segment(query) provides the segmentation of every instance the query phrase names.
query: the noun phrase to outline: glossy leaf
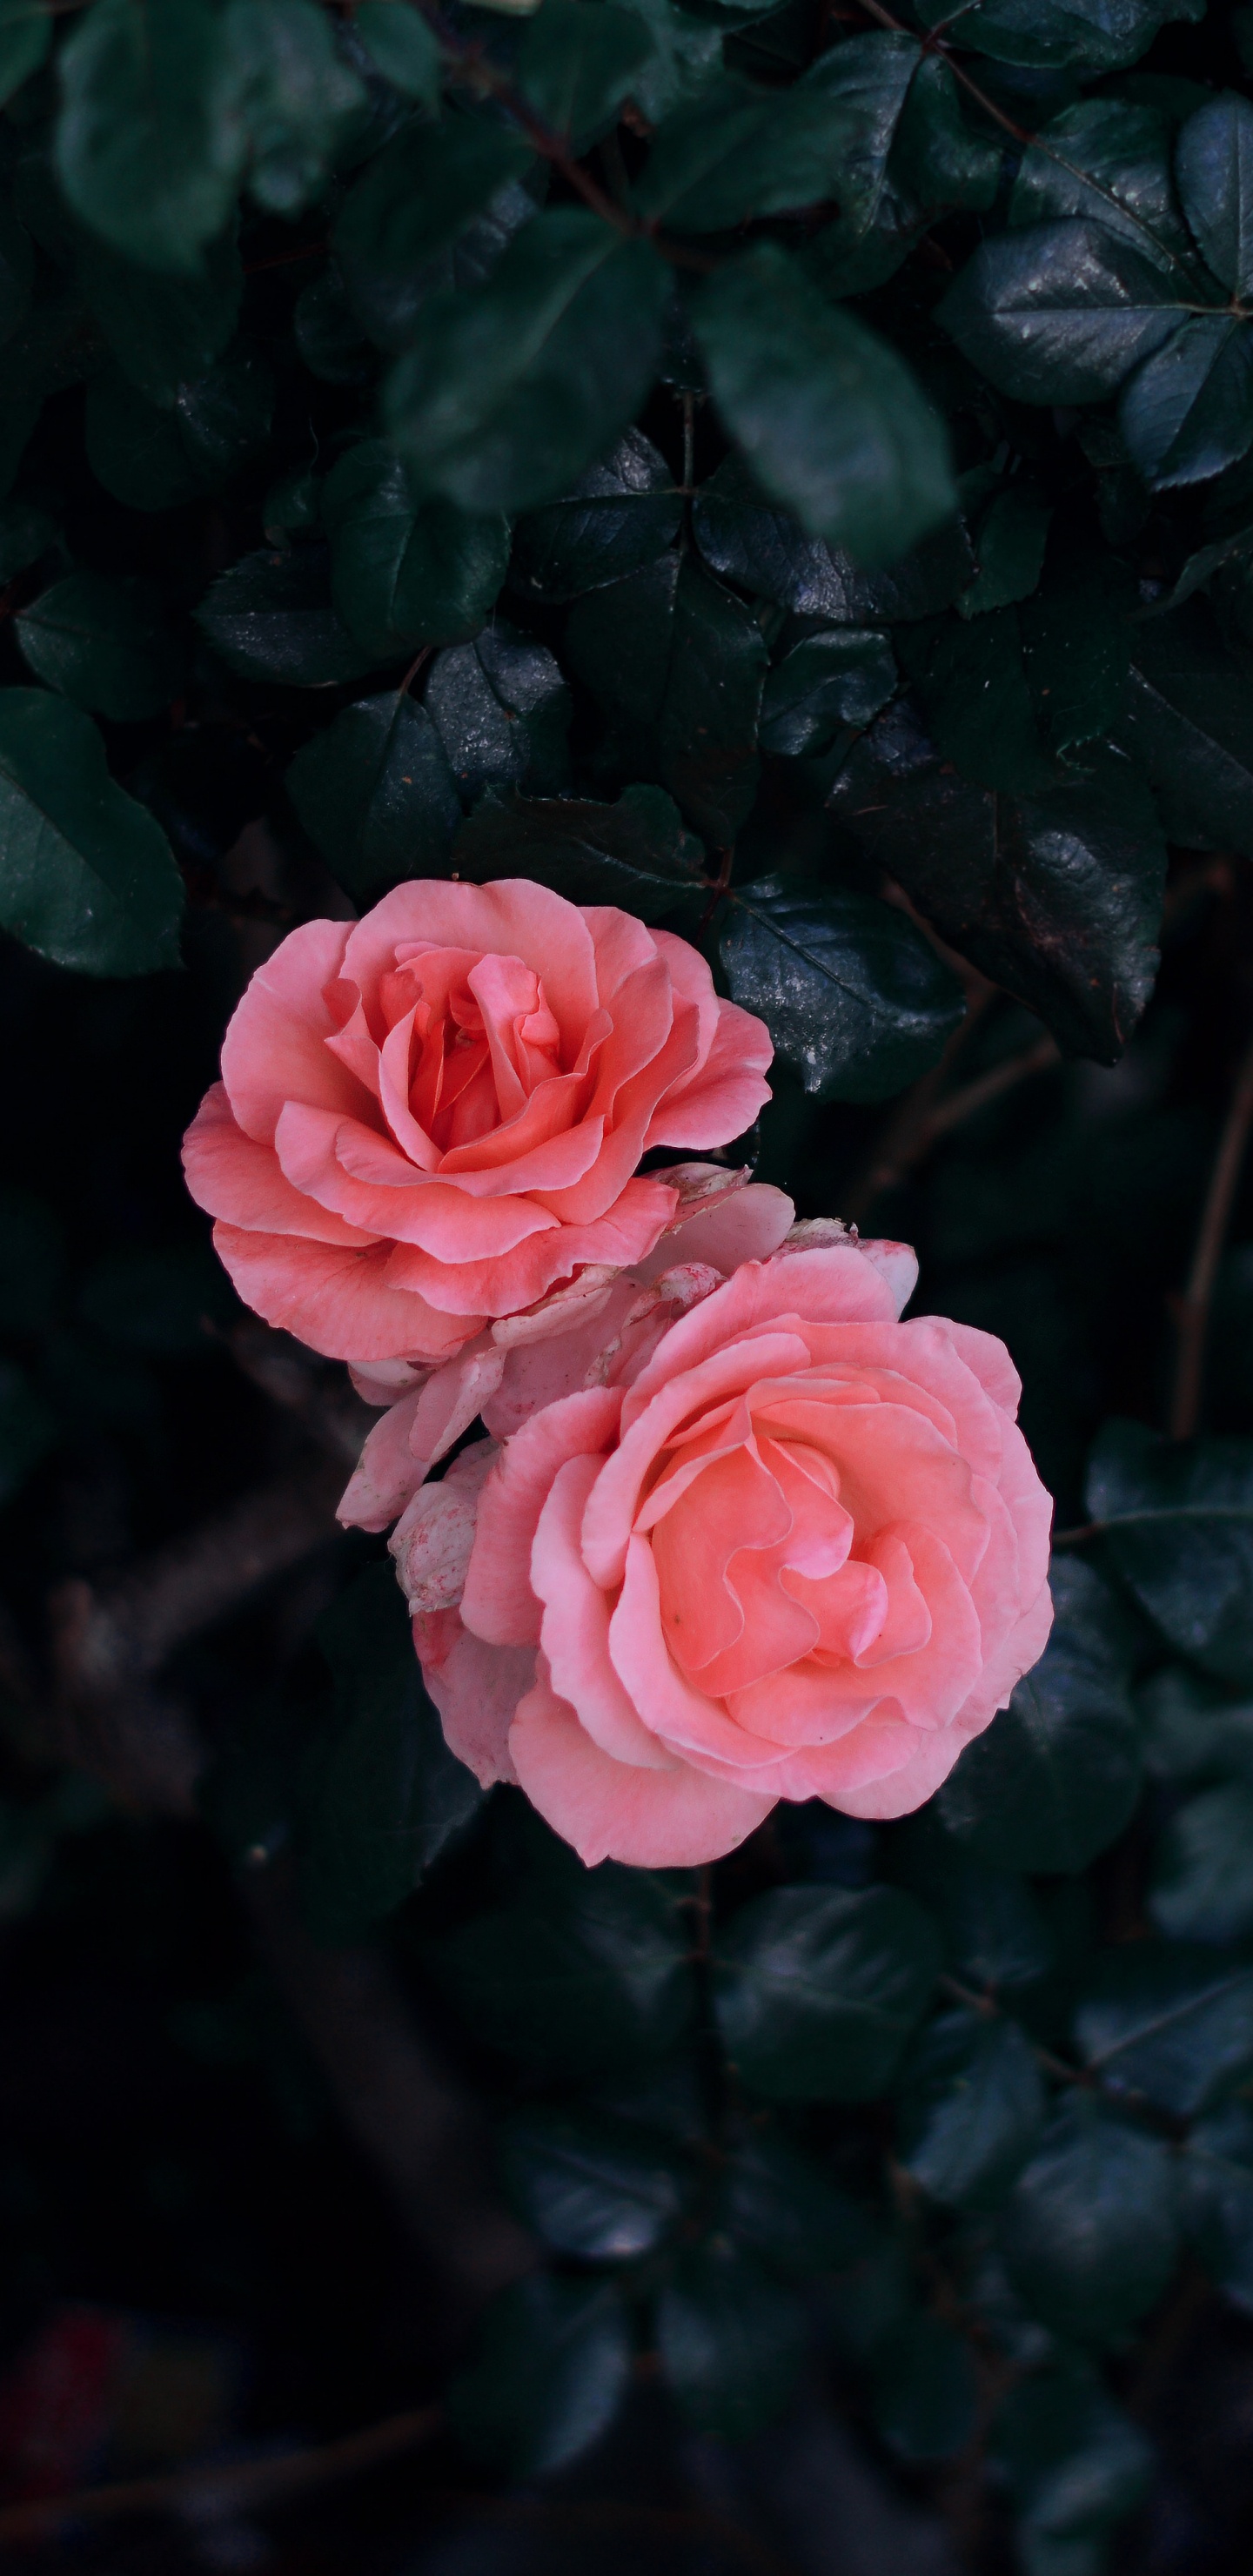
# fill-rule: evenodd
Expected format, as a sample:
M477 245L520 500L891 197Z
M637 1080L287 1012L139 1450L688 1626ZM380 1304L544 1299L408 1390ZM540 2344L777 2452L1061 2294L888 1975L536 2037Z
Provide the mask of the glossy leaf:
M522 596L549 604L565 602L650 564L668 547L680 527L684 503L663 456L639 430L630 428L606 458L588 468L568 496L522 518L516 528L510 574L512 587Z
M554 656L542 644L516 633L500 619L470 644L446 650L435 657L424 700L439 735L464 804L474 805L484 790L523 787L539 795L558 793L567 784L569 692Z
M1018 2180L1000 2224L1000 2243L1013 2281L1034 2312L1056 2332L1082 2344L1102 2344L1119 2337L1162 2296L1173 2270L1180 2242L1175 2166L1167 2144L1117 2120L1086 2096L1072 2092L1059 2107L1039 2149Z
M682 1910L682 1888L645 1872L604 1864L596 1870L561 1876L555 1888L539 1888L432 1941L425 1954L430 1971L476 2039L525 2064L578 2079L647 2060L674 2044L688 2027L694 2006L689 1927Z
M897 676L895 660L887 640L872 630L835 629L802 639L768 675L763 696L761 740L763 751L790 757L813 755L828 748L844 726L865 727L894 692Z
M74 572L45 590L14 622L23 657L38 677L80 706L120 722L134 722L160 714L182 687L184 656L168 622L160 589L133 577Z
M56 133L57 171L69 203L86 224L126 256L156 270L194 274L202 246L222 231L230 208L241 157L241 139L224 107L222 23L207 0L95 0L73 29L59 59L63 102Z
M1106 1953L1075 2015L1075 2034L1082 2056L1107 2088L1140 2096L1186 2119L1203 2111L1253 2065L1253 1969L1214 1959L1212 1953L1156 1943L1140 1943Z
M931 2198L949 2206L979 2210L997 2207L1034 2150L1045 2122L1048 2095L1031 2046L1016 2022L962 2009L944 2014L930 2025L909 2059L903 2081L898 2153L905 2167Z
M715 2236L679 2258L657 2304L657 2344L665 2380L682 2416L699 2430L730 2439L743 2438L778 2416L791 2397L804 2357L808 2337L805 2312L794 2294L770 2278L753 2257Z
M404 692L391 691L341 710L329 727L310 738L291 763L285 783L296 812L339 882L363 905L408 876L442 875L462 809L442 741L429 715Z
M738 2142L728 2155L718 2201L719 2226L772 2267L798 2277L842 2267L857 2260L871 2240L871 2222L855 2202L834 2183L821 2163L772 2129L755 2129Z
M626 2393L632 2363L628 2323L612 2284L559 2279L542 2273L520 2281L496 2296L482 2322L476 2359L453 2380L448 2399L454 2428L471 2454L521 2477L536 2477L563 2468L608 2429Z
M1192 256L1192 247L1181 215L1173 177L1170 120L1160 108L1113 96L1080 99L1038 127L1037 140L1024 151L1009 201L1009 224L1018 226L1074 217L1094 222L1170 273L1178 261Z
M732 841L751 810L759 775L756 742L767 655L760 628L746 606L708 575L691 556L667 555L648 569L590 594L576 604L566 633L570 665L610 716L623 715L652 734L662 778L698 831L720 847Z
M610 903L649 923L664 920L682 907L694 922L710 902L710 884L701 867L702 845L685 831L677 808L663 790L637 785L612 806L576 799L513 799L506 803L490 792L476 807L457 836L454 858L458 873L480 884L518 870L576 903Z
M723 266L693 299L693 319L719 413L763 488L791 508L807 531L843 546L858 564L888 563L948 516L956 503L943 427L897 352L845 310L829 304L782 249L764 245Z
M217 579L196 611L197 624L229 669L251 679L302 688L324 687L352 680L368 668L373 656L361 648L337 615L329 591L329 563L325 548L308 545L280 555L263 550L245 557Z
M923 2009L938 1966L938 1937L928 1916L911 1898L882 1887L860 1893L795 1887L756 1898L739 1909L719 1936L715 2001L724 2043L749 2089L776 2100L859 2100L871 2098L884 2088Z
M322 491L321 516L331 543L331 591L341 618L364 648L379 658L413 644L462 642L483 626L502 585L509 556L509 528L503 517L469 518L450 503L415 500L404 465L384 440L365 440L347 452L329 474Z
M975 0L975 6L962 13L961 43L1004 62L1048 69L1078 68L1087 76L1119 69L1138 61L1166 21L1182 18L1197 21L1204 13L1205 0ZM950 0L919 0L918 15L926 26L936 25L951 15Z
M1226 92L1200 108L1184 122L1176 141L1175 164L1181 200L1193 236L1210 271L1236 298L1253 290L1253 107L1236 93Z
M1090 1516L1101 1523L1120 1574L1168 1640L1214 1678L1237 1685L1253 1681L1253 1441L1232 1438L1171 1445L1138 1423L1114 1422L1100 1434L1089 1464L1086 1495Z
M935 1061L965 1012L962 986L905 914L852 887L817 888L779 876L760 878L738 890L721 916L717 944L732 998L765 1020L780 1059L797 1075L804 1090L822 1099L875 1100L893 1096Z
M1253 329L1229 315L1195 315L1139 367L1125 388L1119 406L1119 426L1132 464L1152 490L1209 479L1240 459L1253 442Z
M924 57L917 38L900 30L857 33L823 51L802 78L802 89L820 94L833 107L833 130L839 139L839 179L831 193L838 195L842 218L858 237L868 232L877 217L887 181L888 164L911 86Z
M1027 598L1036 589L1043 566L1051 512L1037 486L1013 483L994 494L979 524L975 545L977 567L976 578L959 594L955 604L961 617L969 619Z
M1175 1939L1222 1943L1243 1940L1253 1928L1253 1785L1227 1783L1204 1790L1176 1811L1157 1842L1146 1907L1160 1931Z
M1004 393L1024 402L1077 403L1100 400L1116 390L1134 366L1162 344L1195 300L1185 280L1176 288L1160 266L1105 227L1075 219L1039 225L987 238L945 296L939 314L968 360Z
M646 2255L675 2227L693 2180L662 2139L629 2122L614 2123L593 2114L537 2110L517 2111L506 2125L501 2144L502 2170L511 2201L524 2221L556 2252L593 2261L627 2261Z
M420 311L408 349L390 378L386 400L387 425L421 493L439 494L470 512L520 511L559 497L578 473L622 432L647 389L659 354L666 271L658 253L644 240L624 240L593 215L571 207L539 215L519 232L486 285L474 291L439 290Z
M37 690L9 687L0 692L0 925L49 960L103 977L142 974L178 965L183 890L165 835L151 816L108 777L102 740L91 719L61 699Z

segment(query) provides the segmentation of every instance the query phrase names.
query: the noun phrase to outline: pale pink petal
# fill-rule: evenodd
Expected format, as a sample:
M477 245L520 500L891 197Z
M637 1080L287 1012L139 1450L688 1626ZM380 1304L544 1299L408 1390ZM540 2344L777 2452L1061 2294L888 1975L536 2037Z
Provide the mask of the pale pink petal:
M541 1642L553 1689L576 1709L581 1724L602 1750L618 1760L647 1768L671 1768L673 1759L641 1721L613 1667L609 1651L610 1601L592 1582L582 1561L579 1536L586 1496L602 1462L597 1457L574 1457L558 1470L539 1518L531 1554L531 1586L543 1606Z
M763 1261L781 1246L793 1221L793 1203L783 1192L767 1184L748 1183L668 1230L656 1247L636 1269L642 1285L675 1264L697 1262L711 1266L727 1278L746 1260Z
M376 1532L386 1528L408 1504L424 1477L425 1465L414 1458L409 1439L420 1391L414 1390L391 1407L367 1435L357 1467L337 1507L337 1517L343 1524Z
M509 1740L518 1779L534 1806L590 1867L608 1859L646 1868L697 1867L738 1847L770 1811L774 1798L727 1785L680 1764L666 1771L636 1768L614 1760L583 1731L573 1711L541 1680L518 1706Z
M490 1440L478 1442L461 1454L442 1482L422 1487L411 1499L389 1542L400 1584L412 1613L443 1610L459 1605L474 1539L478 1496L483 1481L497 1454L497 1445Z
M535 1663L534 1649L491 1646L465 1629L455 1609L414 1617L414 1637L427 1691L439 1714L445 1737L452 1752L472 1770L484 1789L498 1781L517 1782L509 1744L509 1730L519 1703L534 1683ZM438 1636L438 1656L432 1653L432 1637Z
M411 1425L410 1444L414 1460L422 1475L449 1451L482 1410L499 1385L505 1356L489 1344L481 1348L477 1343L432 1375L419 1392Z

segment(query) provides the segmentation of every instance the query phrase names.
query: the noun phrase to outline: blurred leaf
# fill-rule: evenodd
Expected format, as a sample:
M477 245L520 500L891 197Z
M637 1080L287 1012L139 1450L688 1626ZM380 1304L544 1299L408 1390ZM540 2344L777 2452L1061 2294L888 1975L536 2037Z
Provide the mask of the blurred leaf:
M762 700L761 749L778 756L811 756L830 747L843 726L865 727L893 695L897 676L894 655L886 638L877 632L839 627L806 637L792 648L768 675Z
M246 185L254 200L268 211L291 217L323 184L340 143L366 103L363 85L335 48L333 19L312 0L228 0L220 20L224 58L221 87L225 113L242 141Z
M337 614L329 592L329 558L325 547L307 544L279 554L264 549L243 558L213 583L195 613L197 624L229 669L246 678L300 688L328 687L356 679L376 658L357 643Z
M354 27L376 70L405 96L433 106L439 93L441 58L436 35L411 0L364 0L354 13Z
M1205 1952L1141 1943L1106 1953L1075 2016L1075 2035L1083 2059L1107 2087L1139 2095L1184 2118L1198 2114L1253 2065L1253 1969L1217 1961Z
M828 199L837 187L846 120L839 102L803 82L786 91L767 91L728 73L664 119L634 193L639 212L650 223L663 221L668 231L721 232L751 219Z
M682 1910L683 1889L660 1876L610 1865L566 1876L431 1941L424 1954L433 1975L476 2039L531 2066L585 2081L590 2075L654 2056L672 2045L689 2024L693 2008L689 1927Z
M1206 602L1192 598L1183 611L1142 624L1134 650L1129 699L1119 727L1119 739L1144 767L1167 834L1187 847L1253 849L1253 764L1249 730L1253 696L1246 673L1223 643Z
M172 405L181 385L202 376L225 351L235 331L243 292L243 273L233 227L229 227L204 251L200 275L171 277L124 259L95 236L84 240L77 269L85 297L121 371L147 400L163 407Z
M531 2109L513 2113L502 2137L502 2167L508 2193L521 2218L556 2252L593 2261L627 2261L649 2253L675 2227L693 2178L662 2137L650 2138L646 2129L591 2113Z
M1018 2514L1026 2565L1032 2576L1063 2576L1068 2568L1079 2574L1085 2564L1083 2552L1140 2503L1152 2476L1155 2455L1147 2436L1113 2400L1095 2372L1069 2359L1014 2386L998 2407L990 2437L991 2456L1009 2485ZM1086 2562L1097 2572L1103 2563L1103 2551Z
M537 116L550 130L567 141L571 153L581 156L613 121L617 109L634 88L636 77L652 57L653 43L644 21L633 11L606 0L590 10L585 0L547 0L530 19L517 57L516 74L519 87Z
M1142 1719L1146 1765L1152 1775L1172 1781L1197 1781L1207 1778L1253 1777L1253 1706L1246 1700L1231 1701L1218 1687L1182 1664L1171 1664L1154 1673L1137 1694Z
M53 962L96 975L137 975L177 965L184 892L165 835L151 816L108 777L102 740L90 718L61 700L36 689L0 689L0 925Z
M859 238L869 231L877 216L887 180L888 163L912 85L924 58L917 37L899 29L854 34L820 52L802 79L802 90L815 92L829 102L833 113L833 133L838 145L838 181L828 193L838 195L841 214Z
M720 848L730 843L748 816L758 787L757 729L768 657L760 629L747 607L705 573L693 557L669 554L652 566L580 598L570 617L566 643L571 666L609 715L622 715L653 733L662 779L697 829Z
M803 1089L821 1099L872 1101L893 1096L935 1062L965 1013L965 995L956 977L903 912L850 886L819 889L775 875L737 889L719 924L719 953L733 1000L765 1019L779 1057L798 1076Z
M975 2429L978 2407L978 2382L970 2343L939 2315L920 2312L901 2325L876 2352L872 2377L872 2409L876 2429L893 2450L911 2464L948 2460L965 2449Z
M1230 1783L1205 1790L1178 1809L1157 1841L1146 1905L1159 1930L1172 1938L1221 1943L1243 1940L1253 1929L1253 1784Z
M433 663L424 702L439 735L464 805L475 805L485 789L524 788L539 796L559 794L568 783L567 731L570 715L570 693L557 661L546 646L497 620L471 643L440 652Z
M60 54L62 104L56 137L57 172L70 204L86 224L126 256L156 270L195 275L201 248L223 230L233 197L241 149L223 98L223 22L206 0L97 0L77 22Z
M204 493L218 490L264 451L269 440L276 381L267 363L248 351L235 351L201 376L179 385L169 409L150 402L116 366L94 377L87 396L87 453L94 472L110 493L131 508L150 512L175 507Z
M682 2415L699 2430L739 2440L771 2421L787 2405L800 2371L808 2339L806 2315L795 2295L772 2280L754 2259L717 2236L680 2256L658 2302L657 2339L665 2379Z
M961 2009L945 2013L929 2026L908 2059L902 2078L899 2156L909 2173L933 2199L956 2208L988 2209L998 2206L1034 2149L1046 2118L1047 2092L1034 2053L1014 2021Z
M999 2226L1001 2245L1011 2277L1034 2311L1056 2332L1084 2344L1114 2341L1156 2302L1168 2285L1178 2251L1179 2227L1175 2165L1167 2145L1121 2123L1085 2095L1074 2092L1061 2103L1041 2145L1016 2184Z
M1120 1574L1171 1644L1217 1679L1236 1685L1253 1682L1253 1440L1227 1438L1172 1445L1137 1422L1109 1422L1093 1445L1085 1496L1091 1517L1100 1524Z
M51 15L42 0L0 0L0 105L5 104L42 65L51 47L53 29Z
M1022 1876L979 1859L941 1823L942 1810L936 1800L892 1830L886 1856L888 1875L922 1899L941 1923L949 1966L969 1982L983 1988L1018 1988L1034 1983L1055 1964L1056 1942L1035 1893Z
M65 1270L65 1251L62 1225L54 1209L35 1194L10 1186L0 1186L0 1332L29 1336L46 1330L56 1318L61 1303Z
M956 502L943 427L901 357L848 312L826 301L793 260L774 245L762 245L721 267L693 299L693 317L719 413L763 488L793 509L805 530L845 547L858 564L889 563L951 514Z
M439 494L470 512L521 511L560 497L577 475L623 431L646 392L657 361L667 273L658 253L645 240L626 240L583 209L565 207L538 215L515 236L487 284L471 291L438 290L420 310L408 348L390 377L385 404L386 424L421 494Z
M327 477L322 492L322 519L331 543L331 592L340 617L364 649L379 659L421 643L459 643L474 635L484 625L501 587L509 559L509 527L502 517L473 518L441 500L424 503L414 499L404 465L384 440L366 440L348 450Z
M355 1941L376 1918L395 1909L472 1819L483 1797L473 1774L451 1754L422 1682L404 1604L390 1564L381 1564L357 1577L318 1621L316 1635L334 1678L334 1707L329 1725L309 1740L300 1802L301 1896L318 1938L338 1942Z
M362 904L409 876L442 875L461 809L446 753L431 717L404 692L391 691L342 709L330 726L310 739L293 759L284 781L296 812L338 880Z
M872 2226L858 2206L832 2181L822 2165L775 2130L762 2128L748 2131L728 2153L717 2205L719 2228L776 2268L799 2277L829 2270L855 2261L870 2240Z
M723 2041L746 2086L770 2099L855 2101L871 2098L885 2088L926 2003L939 1965L939 1941L929 1917L912 1898L881 1886L861 1893L804 1888L781 1889L750 1900L718 1932L714 1998Z
M807 535L793 515L762 492L734 451L696 493L692 507L693 534L710 566L740 586L806 615L820 615L850 628L882 627L936 613L954 600L975 574L975 561L961 521L955 517L890 566L870 571L856 568L847 552Z
M235 1306L232 1291L207 1245L105 1255L88 1266L79 1295L79 1311L88 1324L121 1345L162 1356L201 1356L212 1348L206 1327L229 1319Z
M1043 566L1051 510L1036 486L1026 483L1009 485L995 493L979 525L975 546L978 568L976 576L955 603L962 618L973 618L1028 597L1036 588Z
M135 722L161 713L182 687L185 665L178 638L167 619L163 597L157 586L133 577L78 571L53 584L14 620L24 659L37 676L78 705L116 721Z
M499 248L535 203L516 187L534 159L521 135L453 112L440 123L408 123L366 166L352 186L332 229L332 243L354 312L371 339L388 352L406 346L427 299L437 286L454 282L445 260L454 242L493 207L512 203L513 219L504 225ZM412 0L397 0L407 10Z
M629 429L605 459L588 468L569 495L521 518L515 530L510 582L522 596L547 603L561 603L652 563L670 544L682 521L683 501L663 456L637 429ZM570 5L586 6L586 0L570 0Z
M1054 1627L1042 1658L1014 1690L1009 1706L966 1749L936 1799L945 1827L989 1861L1030 1871L1079 1871L1124 1829L1140 1791L1141 1756L1117 1603L1094 1571L1072 1558L1054 1561L1051 1578L1056 1610Z
M1185 2233L1206 2270L1232 2300L1247 2312L1253 2312L1253 2114L1247 2104L1233 2102L1210 2114L1192 2129L1179 2158Z
M55 1416L33 1388L25 1372L11 1361L0 1360L0 1506L8 1504L18 1493L31 1473L57 1441L58 1427Z
M513 799L505 804L489 792L462 826L453 851L459 874L479 883L519 870L575 903L613 903L651 924L692 903L702 912L709 902L709 882L702 870L702 845L684 830L677 807L662 789L637 785L612 806L576 799Z
M611 2284L565 2280L538 2273L515 2284L495 2297L482 2322L477 2359L453 2381L448 2400L454 2427L467 2450L518 2477L532 2478L557 2470L586 2450L610 2425L626 2393L632 2363L626 2317Z

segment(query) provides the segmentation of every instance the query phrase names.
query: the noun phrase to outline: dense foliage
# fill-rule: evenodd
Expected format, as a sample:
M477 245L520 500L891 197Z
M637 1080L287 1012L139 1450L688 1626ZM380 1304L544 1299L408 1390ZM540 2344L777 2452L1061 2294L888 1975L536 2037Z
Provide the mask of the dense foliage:
M479 6L301 0L0 0L0 873L9 1184L0 1203L0 1446L13 1626L1 1889L22 1974L102 1938L140 1847L193 1828L102 1819L84 1769L136 1806L178 1808L198 1764L155 1699L143 1761L40 1719L44 1595L131 1562L302 1450L309 1423L280 1410L179 1184L175 1151L247 974L293 921L361 908L402 877L514 875L684 931L773 1035L775 1100L736 1159L820 1212L918 1241L927 1308L1002 1332L1025 1376L1024 1425L1059 1507L1055 1633L1042 1662L923 1814L885 1829L786 1807L717 1875L584 1869L506 1790L486 1801L441 1742L381 1546L331 1543L262 1606L189 1649L229 1584L164 1633L204 1740L197 1812L234 1872L291 1871L318 1942L389 1942L415 2002L497 2122L504 2189L545 2259L489 2306L448 2400L467 2457L518 2479L580 2459L649 2375L691 2427L735 2439L775 2420L816 2369L914 2491L952 2501L971 2563L1090 2576L1153 2480L1151 2358L1203 2285L1253 2315L1253 1200L1194 1277L1176 1379L1167 1298L1183 1284L1253 995L1253 11L1190 0L547 0ZM220 2000L232 1896L202 1851L212 1955L178 1991L178 1872L155 1872L140 1945L187 2046L287 2064L276 2004ZM83 2287L57 2219L13 2292L11 2342L47 2297ZM116 2288L113 2295L233 2308L230 2288ZM282 2153L313 2154L297 2109Z

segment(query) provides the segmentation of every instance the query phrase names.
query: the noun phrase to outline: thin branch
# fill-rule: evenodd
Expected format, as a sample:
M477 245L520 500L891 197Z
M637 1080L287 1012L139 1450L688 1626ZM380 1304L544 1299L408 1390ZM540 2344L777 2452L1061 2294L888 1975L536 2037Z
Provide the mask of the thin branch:
M904 1179L944 1135L1027 1079L1054 1067L1061 1059L1053 1037L1044 1034L1029 1047L946 1096L942 1090L944 1076L956 1051L955 1040L930 1076L925 1076L893 1122L870 1167L845 1195L845 1214L859 1224L878 1197ZM954 1037L963 1040L970 1027L969 1015Z
M1253 1121L1253 1045L1251 1041L1240 1066L1212 1172L1189 1276L1177 1318L1178 1346L1168 1425L1171 1438L1184 1441L1195 1434L1201 1404L1205 1348L1213 1292Z

